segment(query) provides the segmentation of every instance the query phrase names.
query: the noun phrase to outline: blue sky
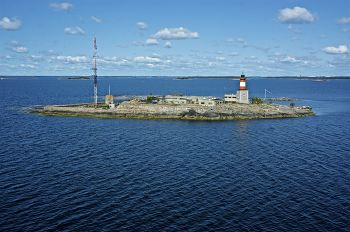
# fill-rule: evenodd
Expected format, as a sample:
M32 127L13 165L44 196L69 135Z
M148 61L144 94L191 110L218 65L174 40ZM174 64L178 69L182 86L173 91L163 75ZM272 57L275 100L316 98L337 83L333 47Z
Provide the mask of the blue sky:
M70 1L36 1L0 0L0 75L49 75L88 76L92 75L93 57L93 37L97 37L98 58L97 63L97 74L103 76L192 76L203 75L207 76L238 75L243 71L248 76L350 76L350 0L305 0L301 1L275 0L235 1L221 0L166 0L92 1L88 0Z

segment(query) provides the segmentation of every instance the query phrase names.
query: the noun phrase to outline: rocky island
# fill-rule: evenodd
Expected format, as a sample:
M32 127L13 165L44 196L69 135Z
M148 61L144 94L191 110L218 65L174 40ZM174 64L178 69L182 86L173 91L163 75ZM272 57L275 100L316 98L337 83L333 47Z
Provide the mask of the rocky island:
M282 105L262 103L260 104L253 104L231 103L220 102L216 105L210 105L210 100L203 104L200 100L199 103L175 101L163 101L159 100L147 101L143 98L134 98L115 104L98 103L97 109L93 103L69 105L55 105L45 106L40 110L34 110L33 113L37 113L45 115L70 116L80 116L104 118L132 118L155 119L176 119L199 120L225 120L246 119L269 118L278 118L297 117L310 116L315 114L310 107L306 106L298 107L294 107ZM209 97L206 99L214 99ZM183 100L185 97L181 97Z

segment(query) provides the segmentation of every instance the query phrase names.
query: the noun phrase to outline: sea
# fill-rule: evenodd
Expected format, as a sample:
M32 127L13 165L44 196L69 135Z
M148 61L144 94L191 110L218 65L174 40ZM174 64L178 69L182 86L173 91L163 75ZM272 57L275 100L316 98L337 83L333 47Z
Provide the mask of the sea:
M294 102L296 106L310 106L317 115L298 118L263 119L220 121L194 121L175 119L107 119L84 117L46 116L30 113L31 109L45 105L60 104L90 103L94 101L93 80L66 80L59 77L46 77L1 76L0 86L0 231L350 231L350 80L336 79L324 81L315 81L307 79L263 78L247 78L246 84L250 96L273 98L285 97L303 100ZM160 95L175 94L222 97L226 94L235 93L240 81L232 79L203 79L177 80L173 77L138 77L126 78L98 77L98 89L99 101L104 101L104 96L110 93L115 96L122 95ZM273 102L289 106L290 102ZM116 103L126 99L115 99Z

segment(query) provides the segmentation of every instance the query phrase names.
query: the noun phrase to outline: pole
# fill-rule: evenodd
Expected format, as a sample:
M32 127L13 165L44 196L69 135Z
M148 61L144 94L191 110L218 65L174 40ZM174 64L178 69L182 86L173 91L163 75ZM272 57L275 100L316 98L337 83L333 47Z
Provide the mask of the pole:
M97 59L98 55L97 54L96 37L94 37L94 50L93 54L94 60L94 67L92 68L93 72L94 82L94 100L95 108L97 108Z

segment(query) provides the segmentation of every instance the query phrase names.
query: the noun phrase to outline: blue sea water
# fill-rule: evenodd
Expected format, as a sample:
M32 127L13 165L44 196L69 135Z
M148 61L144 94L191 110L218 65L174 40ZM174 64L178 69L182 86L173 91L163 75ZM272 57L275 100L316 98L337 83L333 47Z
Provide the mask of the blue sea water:
M219 121L152 120L134 119L104 119L76 117L45 116L27 113L26 108L38 105L93 102L93 80L61 80L56 77L38 77L34 80L27 77L16 77L12 79L0 80L0 231L349 231L350 213L350 80L331 80L323 82L308 80L248 78L247 85L251 96L264 97L266 88L269 92L266 97L284 97L304 99L295 106L309 105L317 116L298 118ZM170 78L99 78L98 92L100 96L107 95L109 84L113 95L158 95L180 93L187 95L208 95L220 97L227 93L235 93L239 81L223 79L174 80ZM290 102L278 102L286 105Z

